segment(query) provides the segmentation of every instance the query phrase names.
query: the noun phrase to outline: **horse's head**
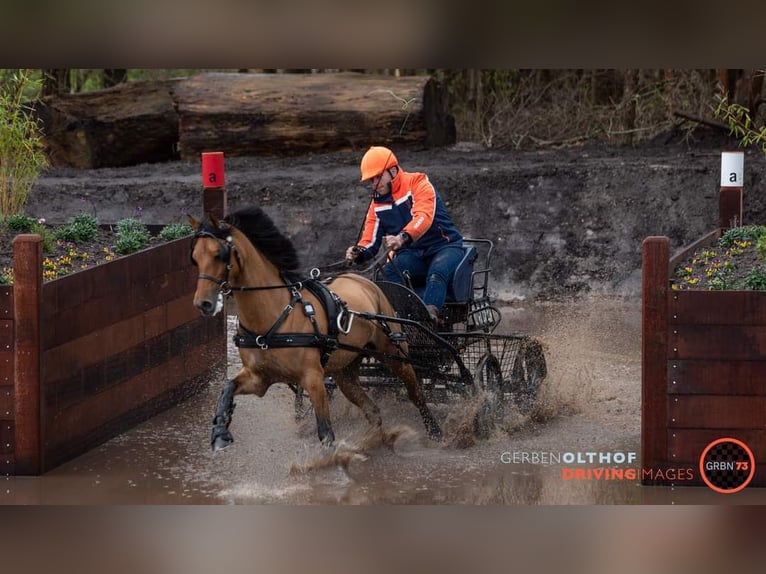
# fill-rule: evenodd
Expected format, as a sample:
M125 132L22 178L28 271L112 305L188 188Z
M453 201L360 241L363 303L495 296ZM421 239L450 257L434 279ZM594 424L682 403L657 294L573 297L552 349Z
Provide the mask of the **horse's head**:
M218 220L209 213L206 221L199 221L189 215L189 221L194 231L191 247L191 260L198 268L197 288L194 295L194 304L204 316L215 315L223 309L223 296L227 294L230 283L237 274L231 226Z

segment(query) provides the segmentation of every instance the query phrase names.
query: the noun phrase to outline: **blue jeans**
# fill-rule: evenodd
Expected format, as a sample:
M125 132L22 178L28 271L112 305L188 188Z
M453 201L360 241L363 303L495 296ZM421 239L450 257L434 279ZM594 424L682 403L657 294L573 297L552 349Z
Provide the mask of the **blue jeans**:
M406 270L412 283L412 287L416 289L425 285L425 291L422 298L425 304L435 306L441 310L445 302L449 283L464 254L462 247L456 245L446 247L431 255L425 256L421 250L407 249L398 252L394 260L386 264L381 271L382 279L388 281L405 285L402 275Z

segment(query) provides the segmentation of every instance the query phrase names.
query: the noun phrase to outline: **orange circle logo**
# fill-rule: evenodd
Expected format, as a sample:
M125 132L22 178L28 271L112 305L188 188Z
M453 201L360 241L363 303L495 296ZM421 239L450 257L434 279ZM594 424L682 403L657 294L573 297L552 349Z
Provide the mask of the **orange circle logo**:
M706 485L714 491L724 494L730 494L738 492L745 488L752 480L755 472L755 458L749 447L743 442L737 439L727 437L715 440L706 446L701 455L699 464L700 474Z

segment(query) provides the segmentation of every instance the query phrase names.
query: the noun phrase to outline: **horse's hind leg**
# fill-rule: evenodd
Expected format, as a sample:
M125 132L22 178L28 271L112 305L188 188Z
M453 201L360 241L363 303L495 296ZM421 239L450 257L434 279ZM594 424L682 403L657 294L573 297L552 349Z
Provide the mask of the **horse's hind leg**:
M412 365L401 361L393 360L385 362L395 375L404 382L410 400L416 407L421 415L423 421L430 438L437 440L442 438L442 432L439 424L428 407Z
M349 401L360 409L371 426L378 428L382 427L382 421L379 408L369 397L365 391L358 385L358 373L362 358L360 357L340 372L336 374L335 381L342 393Z

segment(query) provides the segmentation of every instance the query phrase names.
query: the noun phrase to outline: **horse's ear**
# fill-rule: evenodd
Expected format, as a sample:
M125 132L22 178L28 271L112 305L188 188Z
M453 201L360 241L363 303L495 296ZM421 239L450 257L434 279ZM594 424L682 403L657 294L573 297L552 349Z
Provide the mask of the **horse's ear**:
M199 230L200 225L201 225L199 221L189 214L187 214L187 217L190 225L195 232Z

